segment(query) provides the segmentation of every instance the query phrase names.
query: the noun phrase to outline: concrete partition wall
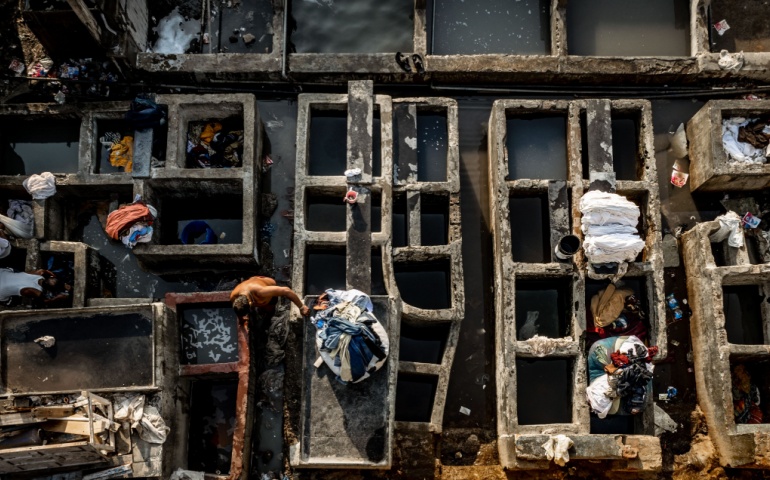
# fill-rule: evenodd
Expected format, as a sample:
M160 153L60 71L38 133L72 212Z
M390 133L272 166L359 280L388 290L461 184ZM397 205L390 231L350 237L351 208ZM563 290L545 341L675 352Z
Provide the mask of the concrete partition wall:
M770 465L767 459L767 446L770 441L770 427L766 413L761 424L741 424L735 421L732 372L734 366L743 365L752 370L752 383L763 385L767 382L767 363L770 359L770 339L768 335L770 320L767 299L770 292L770 268L767 264L751 265L745 251L732 254L734 261L725 267L716 265L709 236L719 230L719 221L703 222L683 235L683 247L684 263L688 278L688 293L692 315L690 322L698 403L705 415L710 438L717 450L720 462L723 466L767 469ZM726 289L737 288L753 289L756 301L761 303L757 318L746 318L759 333L759 338L747 341L733 337L735 319L729 319L726 314ZM729 249L738 250L725 245Z
M297 138L298 158L295 196L294 287L311 299L337 280L337 288L359 288L370 294L390 338L389 360L384 368L359 385L337 386L324 365L317 368L312 365L316 357L315 328L308 323L304 328L304 381L298 446L292 446L291 463L299 467L390 468L398 372L435 382L428 419L418 422L395 422L397 428L440 433L447 387L461 320L464 313L459 196L459 150L456 101L447 99L425 98L393 99L371 93L371 82L351 82L348 95L300 95ZM437 115L446 120L446 153L433 177L426 181L419 170L417 120L418 110ZM445 346L438 363L399 361L400 330L405 323L418 327L446 326ZM446 303L438 307L408 304L398 286L399 276L434 269L436 264L447 285ZM333 133L321 122L314 124L314 114L321 117L334 111L340 125L335 131L341 138L347 132L346 162L336 161L338 172L319 174L319 167L310 163L321 161L313 128L321 129L327 147L345 139L328 137ZM332 227L331 212L326 218L329 222L327 231L313 219L313 205L328 197L328 207L337 202L342 205L347 230L341 231L343 224ZM350 399L360 395L361 389L373 389L366 404L368 409L382 410L386 419L370 419L368 413L362 412L355 423L336 433L336 441L323 437L353 421L346 419L356 411ZM439 242L430 241L429 232L421 230L421 212L434 212L443 217L443 239ZM328 267L319 276L312 257L335 252L346 271L345 278L337 278L336 268ZM381 454L372 456L369 445L365 454L355 438L371 435L376 427L384 442ZM379 169L372 169L372 120L379 113ZM359 191L359 202L351 207L341 202L348 187ZM393 246L394 214L402 225L403 246ZM362 167L361 179L345 179L342 169ZM359 229L375 223L376 198L379 198L380 230ZM342 115L348 116L345 130L341 130ZM337 395L338 399L330 403L323 399ZM413 296L416 289L409 286L408 295ZM369 263L381 256L380 265ZM362 250L373 253L368 260Z
M614 470L658 470L661 466L660 442L653 434L652 399L645 412L635 423L634 434L592 434L589 408L586 399L587 376L584 338L589 300L586 296L586 281L609 282L600 276L590 280L582 250L569 262L560 262L553 252L560 237L570 233L582 238L579 198L589 189L601 186L635 200L641 208L646 246L641 261L632 263L625 278L637 281L647 300L646 309L649 319L650 343L660 346L659 358L665 357L666 343L659 213L650 106L649 102L639 100L553 101L523 100L497 100L493 106L489 127L491 224L494 241L497 372L498 446L502 466L511 469L541 469L549 467L542 445L550 435L565 434L576 444L570 451L570 459L611 460L610 468ZM568 372L562 385L551 385L562 395L569 395L569 410L553 423L521 418L520 402L532 388L519 383L520 368L542 368L555 362L566 365ZM630 115L637 117L636 180L616 181L611 148L601 147L612 144L611 115ZM532 304L528 296L539 289L558 289L558 302L565 304L559 327L536 339L525 333L522 313L516 308L547 308L542 299ZM516 143L523 133L508 130L528 127L520 122L543 120L553 121L552 127L557 133L550 143L564 146L565 151L549 151L547 158L534 159L518 150ZM522 251L517 232L529 232L542 227L543 246L535 245L536 254ZM554 159L566 165L551 166L551 171L534 171L531 166ZM523 198L541 210L541 224L529 203L518 203ZM582 128L587 128L588 145L582 145ZM517 163L517 154L524 163Z
M687 124L687 136L689 141L690 173L690 191L760 190L770 185L770 164L751 164L743 162L729 162L723 145L722 136L722 121L736 116L750 119L770 113L770 102L762 100L758 101L734 100L710 100Z
M208 268L222 268L222 264L237 267L253 266L257 263L259 187L262 150L261 125L254 97L248 94L211 95L161 95L156 99L159 104L168 106L168 140L164 167L152 168L149 178L134 181L134 193L141 194L145 201L157 207L159 213L154 226L156 231L150 243L137 245L134 252L144 268L154 273L177 273ZM233 168L186 168L186 152L189 122L220 120L234 115L243 117L243 147L242 166ZM224 218L240 219L242 223L241 242L229 244L223 243L209 245L181 245L173 225L178 219L170 215L174 209L164 210L163 204L179 204L189 200L190 208L197 202L208 205L216 205ZM193 221L195 212L184 210L185 219Z

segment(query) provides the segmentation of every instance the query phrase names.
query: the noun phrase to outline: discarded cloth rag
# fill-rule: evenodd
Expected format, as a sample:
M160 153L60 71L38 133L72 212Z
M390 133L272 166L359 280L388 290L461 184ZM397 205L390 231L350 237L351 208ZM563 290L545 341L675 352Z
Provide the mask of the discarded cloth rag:
M726 238L728 241L728 245L732 247L739 248L744 245L744 233L742 227L742 219L736 212L728 211L727 213L719 216L715 219L719 222L720 229L709 236L710 242L716 243L724 241Z
M555 435L557 436L552 436L541 446L545 449L546 456L549 461L553 460L558 466L565 466L569 459L569 453L568 451L575 443L568 437L564 435Z
M44 172L38 175L32 175L23 181L23 186L30 194L34 200L43 200L52 196L56 193L55 178L53 174L49 172Z
M735 163L762 164L766 163L767 159L766 155L767 151L763 148L759 148L746 141L741 140L741 130L746 128L750 124L750 120L742 117L732 117L722 120L722 144L727 157L728 162ZM744 132L743 139L747 139Z

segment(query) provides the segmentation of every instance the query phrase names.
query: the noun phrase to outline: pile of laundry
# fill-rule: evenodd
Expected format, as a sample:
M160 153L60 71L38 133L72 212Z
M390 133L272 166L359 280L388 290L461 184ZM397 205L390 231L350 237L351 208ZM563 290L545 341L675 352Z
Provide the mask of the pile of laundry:
M580 198L579 208L582 214L582 230L585 236L583 246L588 262L595 265L608 264L620 264L633 261L646 245L640 237L637 230L640 213L639 207L621 195L597 191L590 191Z
M643 341L646 339L648 331L644 322L646 315L642 308L642 302L632 289L618 288L612 283L606 288L600 291L592 297L590 304L591 317L586 328L587 332L599 338L626 336L634 336Z
M728 162L738 163L763 164L767 162L767 158L770 154L770 118L766 117L749 119L742 117L733 117L722 120L722 139L723 147L727 155Z
M242 163L244 137L243 122L240 117L229 117L219 122L191 122L188 134L187 151L187 168L223 168L240 167Z
M737 364L731 372L734 415L735 422L741 424L759 424L763 423L763 414L760 406L760 393L756 384L752 383L750 374L742 364Z
M18 200L12 199L8 201L9 207L7 212L7 216L0 214L0 259L7 257L11 253L12 247L10 241L13 237L27 239L34 237L34 214L31 202L23 200Z
M110 213L107 218L107 222L105 230L109 237L115 240L119 240L129 248L133 248L137 243L146 243L151 240L153 232L152 224L157 215L157 211L153 206L145 204L138 195L133 203L121 205L118 209Z
M131 172L134 168L134 139L133 135L122 135L118 132L106 132L99 138L99 142L110 151L110 165L116 168L123 168L123 172Z
M600 418L604 418L609 414L636 415L645 409L651 390L651 383L654 368L651 361L658 351L656 346L646 347L640 339L634 336L609 337L594 343L588 353L588 363L589 385L587 389L587 398L592 411Z
M357 383L367 378L385 364L389 349L389 340L385 330L373 314L373 305L368 295L355 289L345 291L329 289L318 298L314 309L316 313L311 319L317 329L316 343L321 358L343 384L350 382Z

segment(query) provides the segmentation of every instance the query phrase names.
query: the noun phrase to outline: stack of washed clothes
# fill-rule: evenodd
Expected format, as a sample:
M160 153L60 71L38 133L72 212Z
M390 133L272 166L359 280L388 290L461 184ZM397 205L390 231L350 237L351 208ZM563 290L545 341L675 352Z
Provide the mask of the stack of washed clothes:
M311 319L317 329L316 343L320 356L341 383L359 382L367 378L385 364L389 348L389 340L385 330L373 314L373 305L368 295L355 289L345 291L329 289L319 297L313 309L317 312Z
M657 347L647 347L636 336L622 336L603 339L593 344L588 353L588 367L589 385L587 389L587 398L592 411L602 418L612 414L633 415L640 413L645 409L651 390L651 383L654 368L651 361L658 351Z

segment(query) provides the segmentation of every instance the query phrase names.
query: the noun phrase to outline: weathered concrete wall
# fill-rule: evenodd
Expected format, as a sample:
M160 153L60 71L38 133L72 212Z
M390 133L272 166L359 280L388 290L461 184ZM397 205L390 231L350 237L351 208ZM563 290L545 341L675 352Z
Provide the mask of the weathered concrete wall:
M498 100L493 106L489 126L491 227L494 240L497 373L498 443L501 464L506 468L523 469L549 468L541 447L546 435L567 434L586 458L622 458L620 469L656 471L661 467L659 439L650 436L652 427L651 402L643 417L641 435L618 437L591 434L589 410L585 397L587 378L585 352L581 345L586 323L585 281L588 276L587 263L582 251L575 255L574 262L559 262L552 252L561 235L569 233L582 237L578 200L591 185L616 191L638 202L643 213L642 225L646 227L641 233L646 245L641 262L632 263L626 277L643 277L648 301L651 344L660 345L659 359L666 356L665 314L663 306L662 254L660 250L660 223L650 104L643 100L587 101ZM566 121L567 181L509 178L507 142L507 117L540 115L563 115ZM516 358L566 358L573 359L571 423L528 425L519 425L516 400L517 390ZM560 280L568 284L571 295L568 336L547 340L548 347L544 353L534 353L535 340L518 341L516 323L516 281L538 279ZM547 263L525 263L513 261L511 229L525 226L511 226L510 197L544 195L548 198L551 261ZM610 123L611 112L633 113L639 117L638 181L615 181L612 163L612 150L604 148L602 144L612 145ZM589 145L581 145L581 114L586 111ZM582 148L588 148L590 175L583 171ZM566 194L558 195L562 189L571 193L571 206L567 204Z
M737 345L728 341L723 295L723 285L760 285L767 296L767 283L770 279L770 268L767 264L751 265L746 255L734 255L734 265L718 267L714 260L709 236L719 229L719 221L703 222L683 235L683 256L688 279L689 304L692 310L690 325L698 402L705 415L709 430L709 435L717 450L722 466L768 468L768 442L770 438L770 424L748 425L736 424L734 417L731 371L732 362L752 361L770 359L770 348L766 339L763 345ZM763 331L767 330L768 319L763 300Z

